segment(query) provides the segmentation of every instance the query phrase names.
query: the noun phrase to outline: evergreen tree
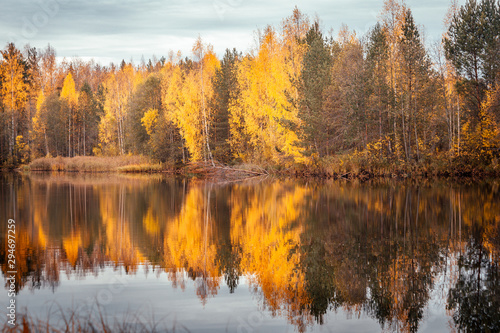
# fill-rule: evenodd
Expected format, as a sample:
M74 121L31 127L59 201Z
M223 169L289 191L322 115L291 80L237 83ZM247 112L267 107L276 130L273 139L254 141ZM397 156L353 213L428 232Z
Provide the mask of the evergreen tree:
M400 42L400 50L402 58L402 78L403 84L401 88L403 93L402 99L402 109L405 110L402 115L402 134L407 161L414 158L420 159L420 153L419 148L422 135L418 135L430 125L426 123L425 102L426 82L431 77L430 68L430 62L427 56L426 51L420 39L420 35L413 19L412 12L408 9L406 13L402 27L402 34Z
M474 161L488 162L491 158L491 149L498 149L490 145L491 138L489 138L494 131L488 130L493 126L491 112L498 111L488 107L493 111L485 112L485 103L489 104L487 98L497 88L496 75L500 65L499 55L500 15L498 3L492 0L482 0L479 4L474 0L470 0L456 12L449 26L447 36L443 40L447 58L451 61L460 76L457 86L457 90L465 102L466 119L463 128L463 141L464 153L462 157L466 159L468 164ZM488 140L483 139L488 136Z
M482 13L481 18L484 23L484 35L486 46L485 45L484 66L484 78L489 89L492 89L497 80L497 76L500 71L500 7L499 3L493 0L483 0L481 3L481 11Z
M215 159L221 162L226 163L230 162L232 158L232 154L229 142L230 137L229 120L229 107L231 102L238 97L237 65L241 58L241 54L234 49L232 51L227 48L225 54L221 62L221 67L216 72L212 80L213 90L213 97L211 102L213 115L212 128L210 137L211 141L210 145L213 150L213 154Z
M378 140L382 146L385 136L388 134L390 126L389 119L389 104L390 100L389 91L390 87L386 79L386 74L388 70L388 62L389 51L386 32L378 22L371 31L368 36L366 60L367 64L368 90L369 97L368 106L372 115L376 120L378 136ZM391 152L390 146L383 145L388 154ZM379 149L381 153L382 147Z
M324 97L324 93L326 89L331 83L331 74L333 59L331 54L331 50L319 28L319 24L316 20L309 30L303 41L307 46L307 51L304 55L300 80L300 100L299 117L303 123L303 142L308 149L309 154L313 152L319 155L323 155L326 151L321 147L325 147L325 141L328 140L328 122L325 122Z
M98 136L98 126L102 112L99 112L98 104L95 98L91 88L87 81L85 82L80 91L78 105L78 112L82 119L81 121L80 136L81 155L90 155L92 152L92 148L97 144Z
M479 3L474 0L469 0L458 11L454 16L448 28L448 33L443 41L447 58L451 61L457 71L464 79L459 82L459 93L468 100L467 108L473 121L478 123L481 105L485 95L485 90L493 83L500 61L494 56L498 51L498 37L500 33L500 15L497 4L491 0L483 0Z
M46 126L46 135L48 139L48 144L47 142L49 153L53 156L66 156L68 151L68 139L67 135L68 131L68 125L67 107L65 101L59 97L57 92L54 92L46 98L41 107L41 114L44 115Z

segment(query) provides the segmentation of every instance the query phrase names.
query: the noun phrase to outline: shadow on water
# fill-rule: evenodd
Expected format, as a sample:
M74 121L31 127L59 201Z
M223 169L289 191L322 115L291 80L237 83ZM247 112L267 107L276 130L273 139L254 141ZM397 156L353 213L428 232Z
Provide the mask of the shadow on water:
M218 295L223 285L234 294L243 278L259 301L261 310L275 317L283 318L301 332L317 324L323 324L328 313L343 310L350 319L365 316L375 319L384 330L417 332L425 317L426 310L433 298L442 297L452 326L467 331L500 331L500 287L499 283L500 223L500 196L498 180L478 184L377 182L372 184L359 184L355 182L313 182L290 180L269 180L219 185L173 178L153 177L43 175L22 176L3 173L0 177L0 216L3 221L15 217L17 225L17 267L16 290L50 288L56 294L63 273L83 279L89 275L98 277L105 267L121 268L129 275L136 274L140 265L156 273L165 272L173 288L185 289L188 282L193 280L195 293L203 305ZM7 237L0 239L0 265L3 273L7 272ZM0 234L6 235L6 223L1 223Z

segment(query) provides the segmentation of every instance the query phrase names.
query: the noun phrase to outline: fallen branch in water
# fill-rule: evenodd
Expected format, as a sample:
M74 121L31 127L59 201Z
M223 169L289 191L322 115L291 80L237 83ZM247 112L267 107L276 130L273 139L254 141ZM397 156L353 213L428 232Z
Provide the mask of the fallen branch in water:
M353 172L349 172L347 173L346 173L342 175L339 176L339 178L348 178L348 175L352 173Z
M262 169L262 171L254 171L241 169L237 169L229 167L218 167L216 166L212 168L218 169L231 171L247 173L257 175L267 175L269 174L266 170Z
M208 178L235 179L245 178L250 175L254 176L269 175L269 174L266 170L256 166L251 166L261 170L252 170L230 167L217 162L216 161L216 165L212 165L212 163L206 162L198 162L196 163L191 163L186 166L185 171L192 174L203 176Z
M224 185L231 184L237 182L239 183L244 182L255 180L261 181L268 178L268 175L253 175L244 178L240 178L228 180L219 180L214 183L217 185Z

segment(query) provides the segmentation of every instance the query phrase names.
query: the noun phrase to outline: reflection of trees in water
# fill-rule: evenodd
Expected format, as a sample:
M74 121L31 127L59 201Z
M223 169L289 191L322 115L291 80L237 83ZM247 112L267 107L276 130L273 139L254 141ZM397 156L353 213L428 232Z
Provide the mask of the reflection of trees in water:
M375 187L362 190L357 186L345 185L335 192L321 187L313 191L317 195L311 199L310 207L325 207L318 213L310 209L309 222L311 233L306 232L302 237L303 259L307 290L311 297L310 310L318 322L323 321L322 316L329 310L341 307L349 313L358 314L364 312L377 319L382 326L390 329L406 331L417 331L435 283L436 275L441 274L448 281L452 281L448 259L462 247L461 235L467 237L470 227L478 224L495 225L495 218L488 220L489 216L495 216L498 225L499 198L495 196L495 189L486 187L463 191L448 187ZM483 232L483 235L495 235L495 232ZM484 212L476 210L477 206L485 208ZM494 284L486 288L493 290ZM498 275L492 281L498 282ZM322 230L318 235L314 230ZM495 243L496 235L493 240L488 243Z
M184 180L154 181L102 181L97 185L84 182L33 180L24 178L7 182L15 185L17 194L22 234L17 242L21 248L19 288L58 287L60 271L84 276L90 272L96 275L104 265L124 266L128 273L135 273L138 264L148 262L157 273L165 270L173 286L183 289L191 279L203 304L218 291L223 280L231 293L235 291L242 275L246 276L251 288L261 301L262 308L277 316L284 316L302 332L313 322L323 323L325 314L341 309L352 317L365 313L374 318L386 329L417 332L438 274L452 284L448 297L448 307L458 328L473 330L499 322L498 311L500 227L498 185L454 186L436 184L432 186L415 186L399 183L362 186L351 183L304 184L288 181L218 187L203 183L195 185ZM6 271L5 244L0 256L2 271ZM10 195L2 184L0 200ZM452 261L459 255L457 272ZM474 317L478 326L469 326Z
M447 309L451 312L454 324L462 331L479 332L500 332L500 213L498 183L493 182L491 188L483 185L463 193L464 202L470 201L474 204L464 205L463 219L466 231L464 235L465 244L458 256L456 280L449 291L447 301Z
M131 182L111 181L106 177L99 177L97 184L87 183L86 177L81 178L56 176L52 178L40 177L34 179L11 174L6 174L0 180L0 217L11 218L12 211L16 211L16 263L17 275L16 280L18 291L24 287L35 288L48 287L55 289L59 284L60 274L65 272L82 278L91 274L97 275L101 269L111 262L131 266L120 256L114 256L110 253L106 253L106 245L112 242L105 232L112 233L111 239L123 236L108 230L111 225L130 224L130 221L123 222L124 215L118 215L121 200L114 201L123 191L123 183L130 185ZM7 266L7 245L2 237L0 241L0 263L3 272L8 271ZM10 209L13 204L9 198L17 198L16 209ZM6 188L16 186L12 194L5 193ZM105 206L105 213L100 209L100 205ZM0 233L4 232L2 223ZM135 269L139 261L133 264ZM131 246L129 251L136 251ZM124 253L125 258L131 254Z
M313 305L314 314L319 323L328 309L326 299L334 310L341 307L349 313L358 315L362 312L366 312L378 320L381 325L407 331L416 331L420 322L432 288L436 270L442 263L440 248L442 242L432 230L439 231L443 229L438 220L430 221L426 218L425 210L427 202L422 203L421 189L417 188L368 188L363 191L358 188L347 185L337 194L320 188L315 199L327 208L327 214L312 214L310 223L318 226L310 230L322 230L319 236L312 232L308 237L313 240L316 249L306 248L304 254L313 263L306 271L308 289L317 290L308 292L322 301ZM325 272L324 277L317 280L321 275L307 273L311 270Z
M458 278L454 286L449 291L447 308L453 311L453 321L460 330L474 332L500 332L500 271L498 259L498 252L496 255L489 252L486 248L483 240L484 232L479 227L474 226L468 240L465 252L460 255L458 262Z

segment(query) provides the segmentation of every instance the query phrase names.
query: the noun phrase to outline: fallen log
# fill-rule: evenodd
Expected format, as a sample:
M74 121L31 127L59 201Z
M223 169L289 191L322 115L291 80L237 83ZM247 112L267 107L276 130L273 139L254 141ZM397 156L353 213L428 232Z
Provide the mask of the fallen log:
M206 162L189 163L185 168L186 172L207 177L222 177L220 178L228 177L232 178L233 177L239 178L245 175L259 176L264 175L270 175L265 169L259 168L259 171L243 169L235 168L223 165L223 164L216 162L216 165Z
M240 169L236 169L228 167L213 167L211 168L218 169L231 171L247 173L257 175L268 175L268 172L263 169L261 170L263 171L255 171Z

